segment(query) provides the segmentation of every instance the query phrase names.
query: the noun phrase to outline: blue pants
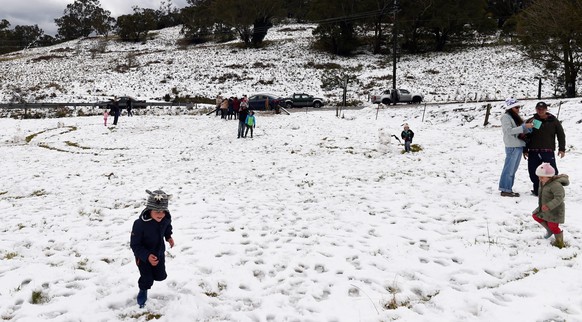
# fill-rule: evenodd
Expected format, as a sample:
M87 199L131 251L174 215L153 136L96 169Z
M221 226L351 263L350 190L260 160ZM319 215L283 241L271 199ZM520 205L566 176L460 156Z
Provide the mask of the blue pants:
M533 184L533 191L537 196L539 189L539 178L535 173L538 166L545 162L550 163L555 170L557 175L559 172L556 163L555 155L553 151L551 152L528 152L528 168L530 179Z
M238 133L237 138L244 137L244 134L246 126L245 124L245 120L239 120Z
M405 147L405 151L408 152L412 151L411 150L411 141L405 141L404 143Z
M522 155L523 149L522 147L505 147L505 160L504 165L499 182L499 190L503 192L513 192L512 189L514 184L515 174L519 166Z

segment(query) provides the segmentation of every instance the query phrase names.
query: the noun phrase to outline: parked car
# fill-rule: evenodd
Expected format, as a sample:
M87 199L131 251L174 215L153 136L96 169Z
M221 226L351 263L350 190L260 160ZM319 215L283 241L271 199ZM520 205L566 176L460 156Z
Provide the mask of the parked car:
M395 98L397 103L401 102L410 103L417 103L415 104L421 103L424 97L423 95L419 93L411 92L405 89L396 89L395 93L393 89L388 89L377 95L373 95L371 98L372 103L381 103L387 105L392 103Z
M254 110L266 110L267 103L270 109L275 109L283 103L283 98L272 94L256 94L249 97L248 101L249 109Z
M117 97L117 101L119 102L119 106L122 110L123 109L127 108L127 105L130 100L131 102L131 107L134 108L142 108L146 107L146 101L144 100L138 100L132 97L128 96L120 96L122 97ZM96 104L101 108L106 108L109 106L110 109L114 102L114 99L110 99L106 101L102 101Z
M301 107L312 107L319 108L326 104L324 98L315 97L311 95L303 93L294 93L292 96L284 99L284 104L286 108Z

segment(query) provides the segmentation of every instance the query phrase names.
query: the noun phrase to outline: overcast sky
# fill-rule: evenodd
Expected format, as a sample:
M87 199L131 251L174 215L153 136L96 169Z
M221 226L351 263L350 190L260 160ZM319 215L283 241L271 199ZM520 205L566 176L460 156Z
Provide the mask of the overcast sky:
M46 34L54 36L58 30L53 20L64 15L64 11L67 5L74 2L74 0L0 0L0 20L5 19L9 21L10 25L9 29L13 29L16 25L38 25ZM100 0L101 7L111 12L111 15L116 18L121 15L133 13L132 7L137 6L141 8L146 8L159 9L163 0ZM183 8L187 4L186 0L171 0L175 8Z

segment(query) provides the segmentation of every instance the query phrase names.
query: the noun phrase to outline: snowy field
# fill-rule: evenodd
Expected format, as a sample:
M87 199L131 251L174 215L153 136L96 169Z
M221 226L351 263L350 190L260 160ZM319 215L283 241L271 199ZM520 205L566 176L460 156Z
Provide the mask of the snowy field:
M560 114L567 136L567 156L557 161L560 172L570 174L571 185L566 189L565 249L553 248L529 214L536 206L524 161L519 168L514 190L523 194L520 198L501 198L497 190L504 154L499 118L504 110L501 104L494 105L489 126L483 126L485 110L482 104L439 105L402 106L377 110L373 106L345 111L344 118L337 118L332 111L295 112L290 115L258 114L255 138L236 139L236 123L211 116L150 116L122 117L117 127L104 127L100 116L34 120L0 119L0 144L3 172L0 188L0 211L4 214L0 242L0 317L7 321L314 321L582 321L581 226L582 190L580 184L581 103L573 99L561 105ZM167 252L168 280L154 283L145 310L135 304L138 274L129 245L131 225L145 205L145 190L161 188L174 196L170 203L176 246ZM400 133L403 122L408 122L422 151L403 155L396 139L382 145L380 136ZM527 102L522 113L533 114L535 102ZM558 102L551 101L550 112L556 114Z

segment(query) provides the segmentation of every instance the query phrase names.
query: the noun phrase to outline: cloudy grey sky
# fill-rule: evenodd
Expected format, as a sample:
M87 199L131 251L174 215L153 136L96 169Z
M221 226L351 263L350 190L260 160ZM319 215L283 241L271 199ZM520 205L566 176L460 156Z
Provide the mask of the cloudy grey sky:
M54 36L58 29L54 23L54 19L63 16L66 5L74 2L74 0L0 0L0 19L7 19L10 23L10 30L19 25L38 25L46 34ZM161 0L100 0L101 7L110 11L112 16L116 18L121 15L133 13L132 7L137 6L141 8L147 8L158 9L163 1ZM184 8L187 4L186 0L171 0L175 8Z

